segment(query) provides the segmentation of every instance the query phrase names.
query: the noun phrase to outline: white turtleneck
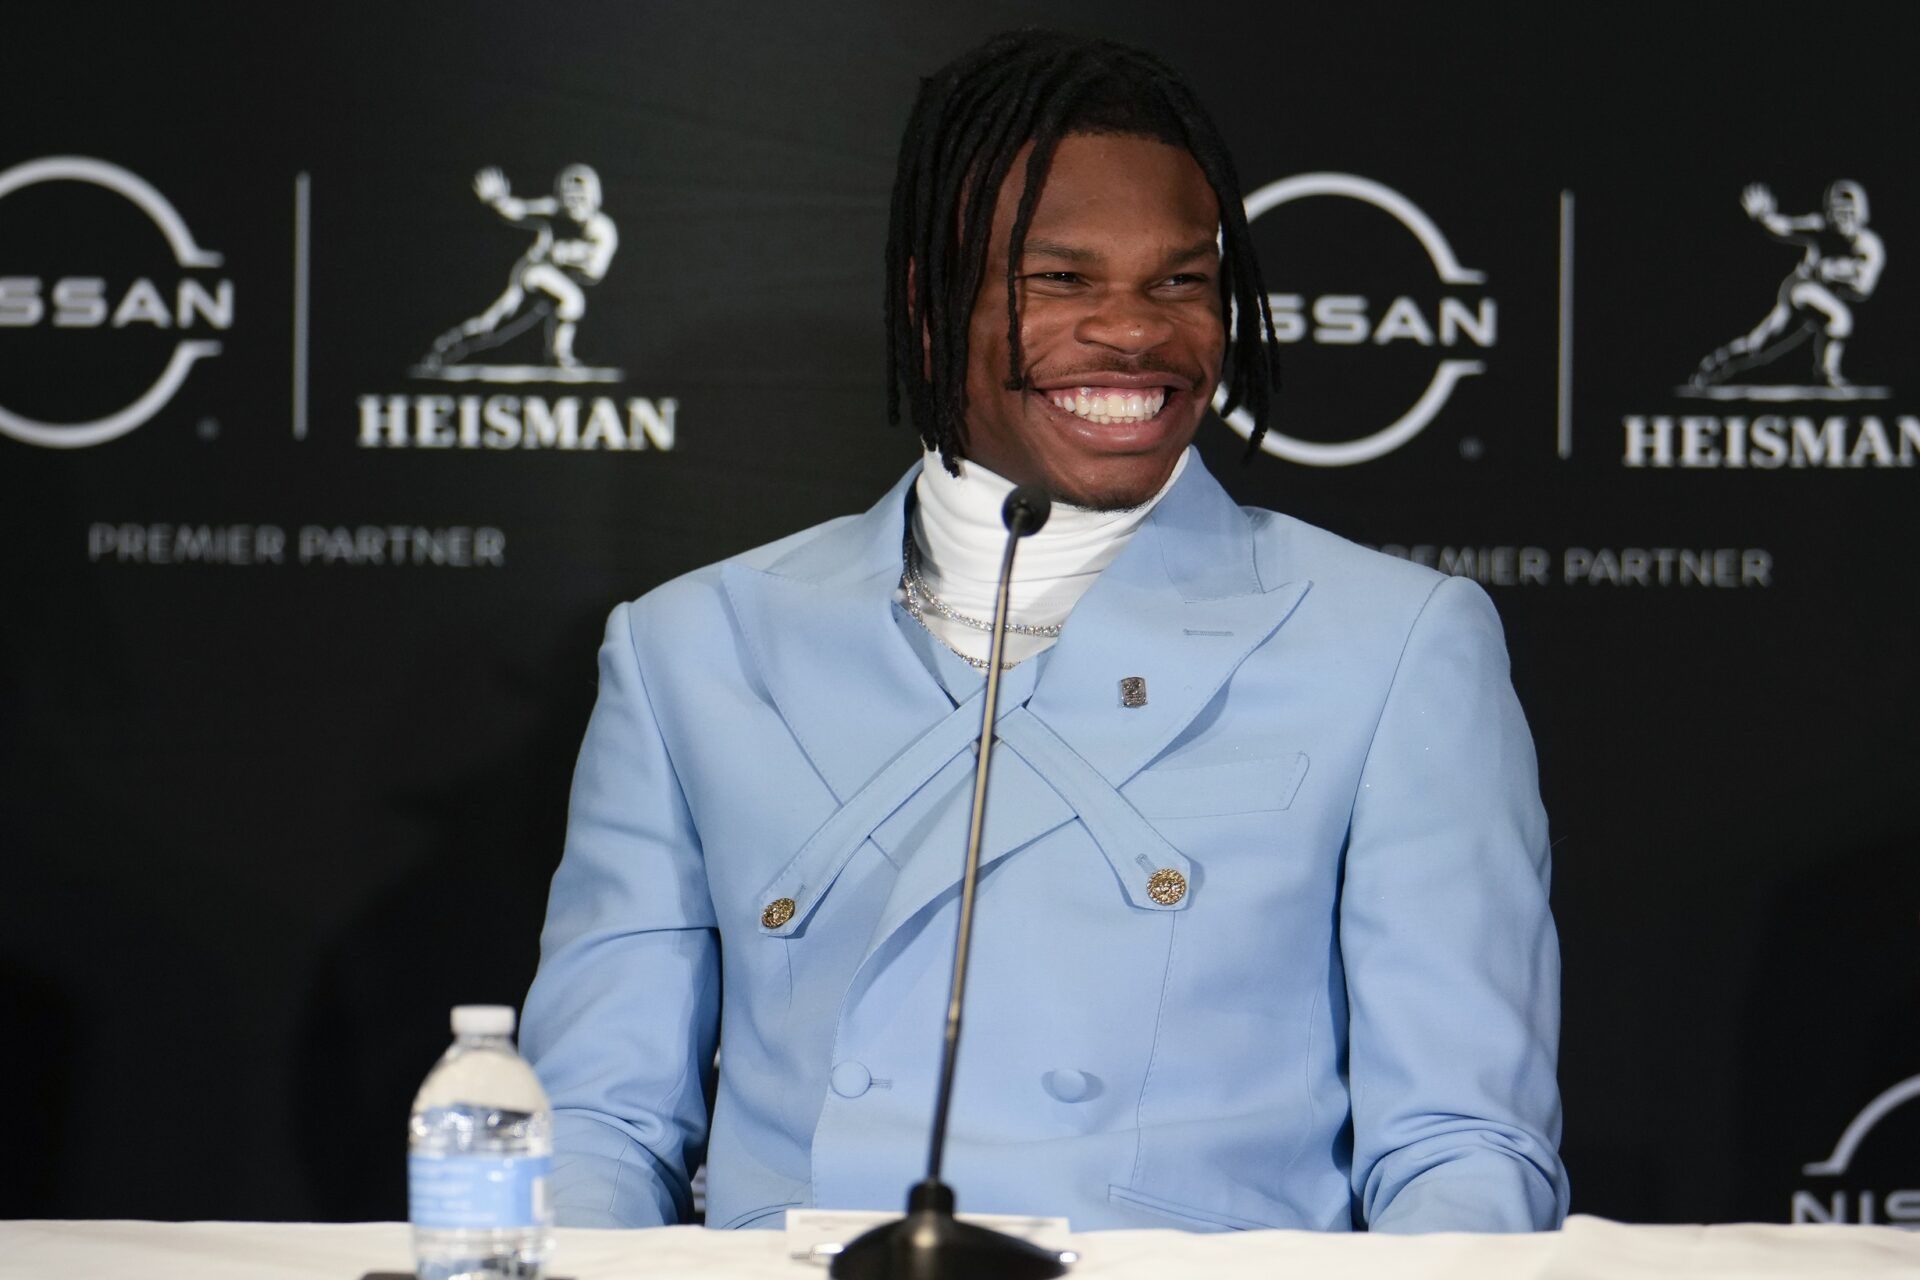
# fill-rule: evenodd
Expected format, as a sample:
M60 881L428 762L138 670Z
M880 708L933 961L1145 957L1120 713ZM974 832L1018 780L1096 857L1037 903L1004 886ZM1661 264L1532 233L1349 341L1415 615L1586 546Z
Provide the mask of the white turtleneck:
M925 584L953 611L990 622L1006 532L1000 515L1013 484L976 463L963 460L958 478L948 473L937 453L928 452L917 481L913 531ZM1055 502L1047 525L1023 541L1016 556L1009 603L1010 621L1031 626L1062 624L1101 571L1117 557L1148 514L1177 481L1189 460L1184 451L1164 485L1139 507L1103 512ZM989 650L989 633L954 622L932 609L924 609L922 621L937 639L967 656L984 662ZM1018 663L1052 646L1054 638L1008 633L1004 660Z

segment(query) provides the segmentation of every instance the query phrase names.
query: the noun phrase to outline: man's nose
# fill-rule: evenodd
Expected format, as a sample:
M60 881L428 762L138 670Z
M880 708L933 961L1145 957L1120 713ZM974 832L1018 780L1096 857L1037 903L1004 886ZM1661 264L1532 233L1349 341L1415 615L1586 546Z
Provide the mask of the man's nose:
M1102 346L1123 354L1136 355L1153 350L1168 341L1173 331L1173 324L1150 299L1128 292L1105 293L1076 325L1075 338L1083 344Z

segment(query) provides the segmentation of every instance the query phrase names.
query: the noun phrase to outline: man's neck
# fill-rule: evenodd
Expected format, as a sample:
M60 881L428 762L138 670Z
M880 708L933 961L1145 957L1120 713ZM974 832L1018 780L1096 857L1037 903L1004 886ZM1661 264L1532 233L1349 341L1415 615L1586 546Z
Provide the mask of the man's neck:
M1014 485L982 466L962 459L960 476L949 475L937 454L928 453L917 483L913 533L926 583L950 609L977 619L991 619L995 586L1006 537L1000 509ZM1156 505L1178 480L1191 458L1184 453L1164 485L1141 506L1115 511L1096 511L1056 502L1046 527L1021 542L1010 595L1010 620L1036 628L1063 624L1078 600L1122 550ZM927 612L924 620L937 637L971 657L985 657L988 634ZM1008 654L1016 661L1035 655L1053 643L1049 637L1009 636Z

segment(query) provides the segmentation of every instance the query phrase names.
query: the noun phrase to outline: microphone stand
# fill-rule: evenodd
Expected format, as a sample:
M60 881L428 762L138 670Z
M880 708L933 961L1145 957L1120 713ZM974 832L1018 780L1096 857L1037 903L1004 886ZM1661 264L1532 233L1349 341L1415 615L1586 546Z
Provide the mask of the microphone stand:
M834 1280L1034 1280L1062 1276L1066 1269L1058 1254L1012 1236L956 1220L954 1191L940 1180L958 1047L992 743L1006 629L1011 575L1017 542L1045 525L1051 501L1040 490L1022 485L1010 494L1002 510L1009 533L997 584L978 750L941 1067L926 1179L909 1189L906 1216L863 1233L834 1258L829 1271Z

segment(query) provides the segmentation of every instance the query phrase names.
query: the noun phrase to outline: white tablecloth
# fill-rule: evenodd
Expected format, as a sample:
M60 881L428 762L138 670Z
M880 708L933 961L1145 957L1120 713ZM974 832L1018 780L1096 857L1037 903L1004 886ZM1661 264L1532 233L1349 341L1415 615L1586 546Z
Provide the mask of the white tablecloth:
M1699 1227L1629 1226L1576 1215L1562 1232L1522 1236L1441 1235L1410 1237L1273 1232L1197 1235L1171 1231L1118 1231L1076 1235L1072 1244L1083 1256L1069 1275L1130 1280L1182 1280L1203 1275L1311 1280L1458 1280L1630 1278L1634 1280L1920 1279L1920 1235L1885 1227L1744 1225ZM0 1278L7 1280L352 1280L369 1271L409 1268L407 1228L402 1224L343 1225L100 1221L0 1221ZM551 1271L581 1280L643 1280L655 1277L691 1277L703 1280L808 1280L826 1275L824 1267L790 1260L780 1231L718 1232L680 1227L640 1231L560 1230Z

